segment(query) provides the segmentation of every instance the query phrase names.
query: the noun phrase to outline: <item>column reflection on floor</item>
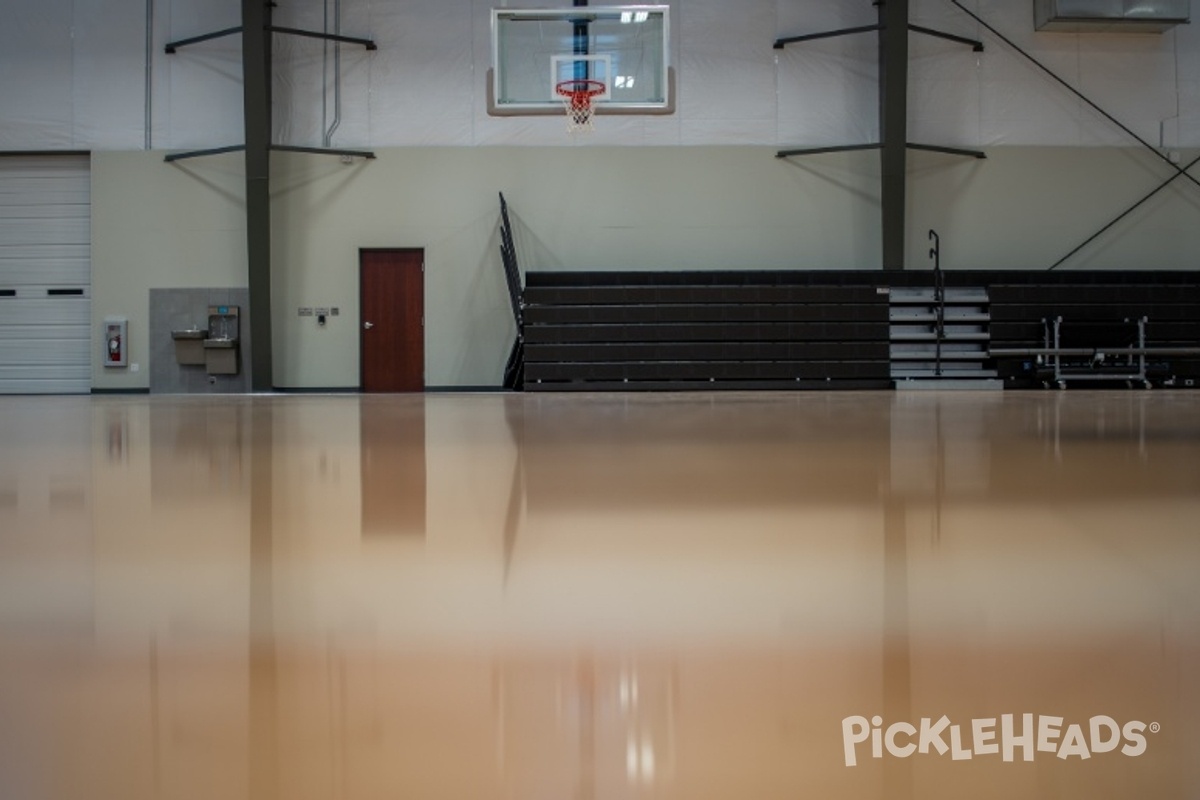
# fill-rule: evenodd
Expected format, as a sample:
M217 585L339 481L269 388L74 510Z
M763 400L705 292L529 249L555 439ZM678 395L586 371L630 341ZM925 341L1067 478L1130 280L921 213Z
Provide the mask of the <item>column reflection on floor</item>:
M0 796L46 798L582 798L722 798L1193 797L1200 787L1200 613L1200 393L1074 391L1035 393L828 393L696 395L446 395L382 397L0 398Z

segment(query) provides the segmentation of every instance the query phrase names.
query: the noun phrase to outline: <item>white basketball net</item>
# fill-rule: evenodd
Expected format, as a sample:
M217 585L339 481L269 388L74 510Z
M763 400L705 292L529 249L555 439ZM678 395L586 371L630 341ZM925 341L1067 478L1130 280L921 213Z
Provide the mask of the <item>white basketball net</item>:
M556 90L562 97L567 119L567 130L571 133L586 133L592 131L594 114L593 98L606 90L602 82L590 80L571 80L558 84Z

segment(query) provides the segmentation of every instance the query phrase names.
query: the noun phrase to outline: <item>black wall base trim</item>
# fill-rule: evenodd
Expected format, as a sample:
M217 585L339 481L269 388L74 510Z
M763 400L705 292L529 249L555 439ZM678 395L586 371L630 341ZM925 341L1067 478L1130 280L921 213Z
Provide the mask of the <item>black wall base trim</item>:
M360 387L356 386L334 387L277 387L273 387L273 392L285 394L357 394L361 393Z
M361 388L356 386L349 387L275 387L274 392L288 394L362 394ZM501 386L492 385L490 386L427 386L422 393L428 394L441 393L504 393L508 391Z
M428 394L439 393L495 393L499 394L508 393L512 391L501 386L495 385L493 386L432 386L426 387L425 392Z

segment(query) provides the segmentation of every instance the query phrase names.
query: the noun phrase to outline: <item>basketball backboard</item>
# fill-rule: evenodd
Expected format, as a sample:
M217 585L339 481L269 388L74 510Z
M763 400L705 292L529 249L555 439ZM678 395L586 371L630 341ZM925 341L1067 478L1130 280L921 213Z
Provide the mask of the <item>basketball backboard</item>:
M488 113L500 116L562 114L563 98L555 87L565 81L599 81L605 87L592 98L597 114L673 114L673 89L669 64L669 7L664 5L632 5L624 6L591 6L545 9L496 8L492 10L492 66L488 76Z

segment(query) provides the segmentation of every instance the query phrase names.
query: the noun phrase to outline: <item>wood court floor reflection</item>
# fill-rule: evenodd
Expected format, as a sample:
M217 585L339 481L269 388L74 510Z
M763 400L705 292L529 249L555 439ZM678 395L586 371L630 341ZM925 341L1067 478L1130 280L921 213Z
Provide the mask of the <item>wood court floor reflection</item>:
M0 398L0 797L55 800L224 798L472 800L675 798L690 800L826 798L1195 798L1200 777L1200 392L1074 392L136 397Z

